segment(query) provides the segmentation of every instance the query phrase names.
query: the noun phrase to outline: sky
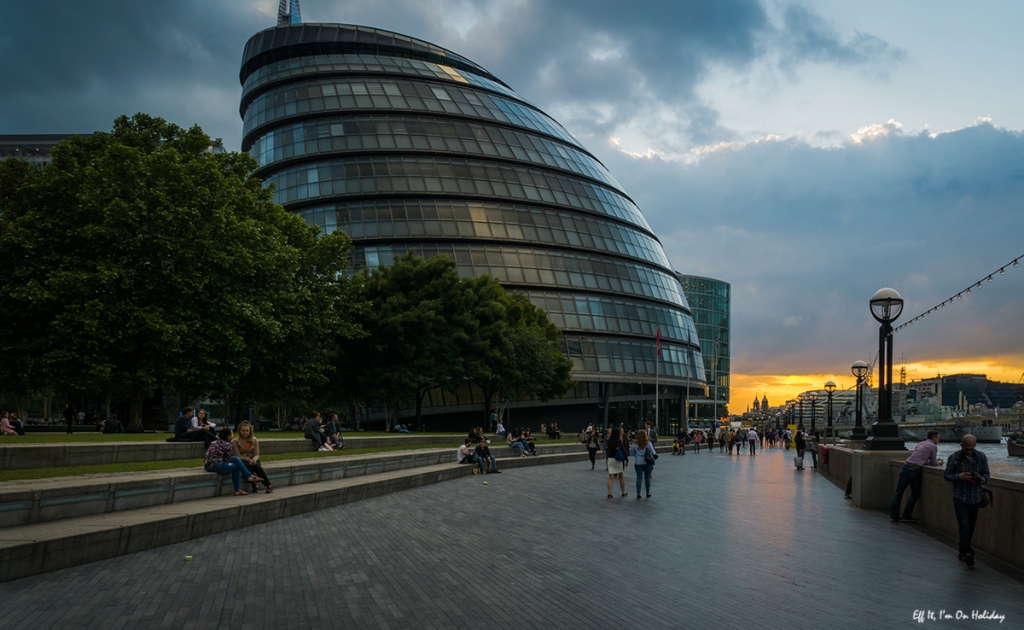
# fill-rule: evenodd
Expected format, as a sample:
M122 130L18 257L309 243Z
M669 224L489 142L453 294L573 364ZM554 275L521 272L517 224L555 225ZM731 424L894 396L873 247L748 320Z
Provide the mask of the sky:
M878 325L869 315L868 300L879 287L894 287L906 298L904 322L974 284L1024 253L1024 84L1019 80L1024 44L1017 31L1024 20L1024 4L1012 2L783 2L752 0L650 0L640 3L602 0L366 0L356 3L303 0L303 21L366 24L426 39L477 61L560 122L606 165L644 212L678 271L724 279L732 284L732 411L743 411L758 392L777 403L831 379L848 388L852 361L874 359ZM198 124L236 150L240 141L238 67L244 43L254 32L275 25L276 0L182 0L168 4L99 0L87 3L56 1L21 4L0 27L0 133L67 133L109 129L115 116L143 111L183 125ZM1016 383L1024 374L1024 266L1012 269L895 336L895 353L909 380L969 370Z

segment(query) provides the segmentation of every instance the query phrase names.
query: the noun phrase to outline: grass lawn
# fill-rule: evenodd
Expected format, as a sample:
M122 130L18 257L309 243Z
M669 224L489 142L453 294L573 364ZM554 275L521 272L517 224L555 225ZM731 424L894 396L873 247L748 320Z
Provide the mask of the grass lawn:
M8 470L0 470L0 481L44 479L58 477L69 477L90 474L103 474L191 468L202 468L202 458L195 459L139 462L114 464ZM259 458L265 462L326 457L336 457L341 458L352 455L408 450L447 448L439 445L410 445L404 446L369 448L348 448L342 451L314 451L263 455Z
M163 433L129 433L119 434L81 433L68 435L64 433L29 433L24 436L3 436L0 440L0 446L20 444L81 443L153 442L166 441L173 434L169 432ZM343 436L347 438L362 437L395 437L427 435L449 435L457 437L464 434L429 433L425 432L408 434L390 432L370 431L343 431ZM263 440L304 438L304 431L266 431L257 433L257 437Z

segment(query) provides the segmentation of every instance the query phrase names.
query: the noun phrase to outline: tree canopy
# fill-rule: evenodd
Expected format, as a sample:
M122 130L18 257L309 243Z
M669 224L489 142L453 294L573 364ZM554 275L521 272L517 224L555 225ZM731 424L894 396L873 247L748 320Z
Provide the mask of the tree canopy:
M130 428L141 428L142 397L155 387L173 385L186 390L225 395L273 381L286 389L290 379L306 384L322 379L324 334L345 327L339 304L347 288L339 275L347 262L348 238L340 233L317 239L317 230L273 203L272 192L250 176L257 163L249 154L211 152L211 139L198 127L184 128L140 114L116 119L112 132L74 138L54 147L52 163L40 169L17 159L0 162L0 300L6 307L0 326L0 349L6 358L0 370L7 386L28 389L51 387L61 393L114 390L131 398Z

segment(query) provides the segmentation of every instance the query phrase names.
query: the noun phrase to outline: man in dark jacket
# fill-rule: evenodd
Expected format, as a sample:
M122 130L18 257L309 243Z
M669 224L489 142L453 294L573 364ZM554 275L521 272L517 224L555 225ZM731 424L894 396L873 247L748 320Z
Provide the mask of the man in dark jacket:
M174 441L182 442L201 441L205 442L205 448L209 448L210 445L217 437L210 431L203 429L196 429L191 426L191 420L194 414L194 409L187 406L177 420L174 428L175 436Z
M959 534L959 550L958 559L965 562L970 567L975 565L974 551L971 545L979 510L985 491L981 484L989 482L990 474L986 455L976 450L977 439L972 435L965 435L961 442L961 449L949 456L943 477L952 483L952 490L955 514L958 522Z

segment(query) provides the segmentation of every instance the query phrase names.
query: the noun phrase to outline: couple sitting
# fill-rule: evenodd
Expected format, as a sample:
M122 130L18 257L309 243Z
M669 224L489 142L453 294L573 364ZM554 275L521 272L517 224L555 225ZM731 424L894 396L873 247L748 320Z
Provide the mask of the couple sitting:
M471 449L471 440L466 438L463 445L459 449L457 455L457 462L461 464L475 464L479 467L480 473L501 473L497 468L496 461L490 451L486 441L478 443L475 450Z
M522 458L528 454L536 455L536 447L529 430L516 429L507 436L507 443L509 447L515 449Z

